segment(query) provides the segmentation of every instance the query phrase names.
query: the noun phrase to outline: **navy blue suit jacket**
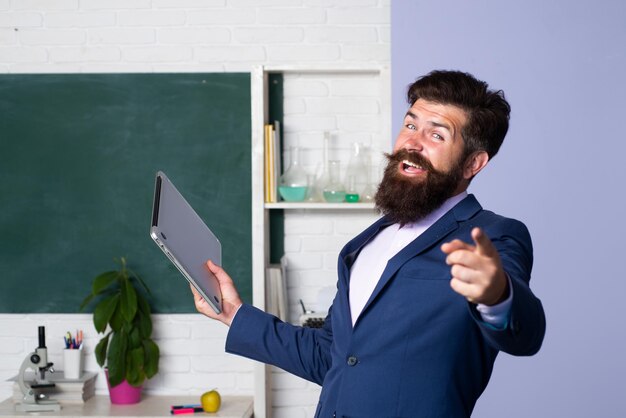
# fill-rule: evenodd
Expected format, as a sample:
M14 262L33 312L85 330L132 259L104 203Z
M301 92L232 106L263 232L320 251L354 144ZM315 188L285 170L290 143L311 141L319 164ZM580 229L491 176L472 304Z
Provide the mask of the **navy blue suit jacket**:
M315 417L390 418L469 417L476 401L488 383L496 356L500 350L515 355L532 355L540 348L545 330L545 318L541 303L533 294L528 286L532 264L532 243L526 227L520 222L483 210L473 195L469 195L441 218L425 232L390 259L374 291L354 326L351 318L348 295L351 266L364 245L390 222L383 217L352 240L341 251L338 262L338 290L322 329L301 328L286 323L249 305L242 305L231 325L226 344L227 351L277 366L323 386ZM482 227L499 252L504 269L512 283L513 300L510 319L505 329L499 330L483 322L475 307L450 288L450 269L440 248L441 244L456 238L472 243L470 232L473 227Z

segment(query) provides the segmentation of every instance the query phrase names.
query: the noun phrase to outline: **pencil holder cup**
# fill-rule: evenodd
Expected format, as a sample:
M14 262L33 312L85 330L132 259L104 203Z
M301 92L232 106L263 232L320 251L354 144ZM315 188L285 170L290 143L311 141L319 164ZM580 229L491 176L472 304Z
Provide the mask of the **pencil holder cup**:
M82 357L83 350L79 349L64 349L64 379L78 379L82 376L83 368L83 355Z

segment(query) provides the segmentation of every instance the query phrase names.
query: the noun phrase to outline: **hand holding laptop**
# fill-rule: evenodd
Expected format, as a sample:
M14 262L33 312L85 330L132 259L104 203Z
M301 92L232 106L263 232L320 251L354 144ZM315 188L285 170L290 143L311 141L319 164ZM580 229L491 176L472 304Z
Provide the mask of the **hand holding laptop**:
M190 284L197 310L208 317L218 320L229 326L242 302L231 278L221 267L221 243L163 172L159 171L156 176L152 220L150 235L155 242L178 269Z
M190 285L191 290L194 296L195 308L201 313L210 318L215 319L229 326L237 311L243 303L235 286L233 281L227 273L220 267L215 264L209 259L206 264L207 268L213 273L217 279L219 284L222 296L222 313L216 314L215 310L207 303L194 286Z

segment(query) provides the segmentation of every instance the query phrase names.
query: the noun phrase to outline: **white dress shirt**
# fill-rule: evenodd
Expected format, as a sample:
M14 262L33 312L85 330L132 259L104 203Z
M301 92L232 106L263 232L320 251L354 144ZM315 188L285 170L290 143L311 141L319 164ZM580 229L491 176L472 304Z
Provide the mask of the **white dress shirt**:
M399 224L392 224L381 231L367 244L363 248L351 268L349 291L349 301L353 326L374 290L389 260L407 245L417 238L446 213L467 196L467 192L463 192L448 199L436 210L420 221L399 227ZM477 308L484 321L498 328L505 328L512 301L512 290L506 300L498 305L490 306L479 304Z

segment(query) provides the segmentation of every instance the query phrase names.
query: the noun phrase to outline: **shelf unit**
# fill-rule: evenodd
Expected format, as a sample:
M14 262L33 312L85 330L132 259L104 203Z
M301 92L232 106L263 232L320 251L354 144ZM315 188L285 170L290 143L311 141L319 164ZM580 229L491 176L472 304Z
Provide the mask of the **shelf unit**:
M253 304L264 311L266 305L265 284L265 271L269 262L270 234L269 223L271 210L323 210L327 211L374 210L374 203L298 203L288 202L264 203L264 124L269 122L269 97L268 76L273 73L291 74L340 75L377 75L380 85L381 121L380 132L391 135L390 115L391 111L390 74L389 68L384 66L367 66L349 67L343 66L306 67L290 66L258 66L253 69L251 75L252 159L252 286ZM271 367L257 363L254 372L254 418L268 418L272 416L271 381Z
M374 209L375 207L373 203L303 203L281 202L276 203L265 203L265 209L311 209L318 210L322 209L343 210L370 209Z

